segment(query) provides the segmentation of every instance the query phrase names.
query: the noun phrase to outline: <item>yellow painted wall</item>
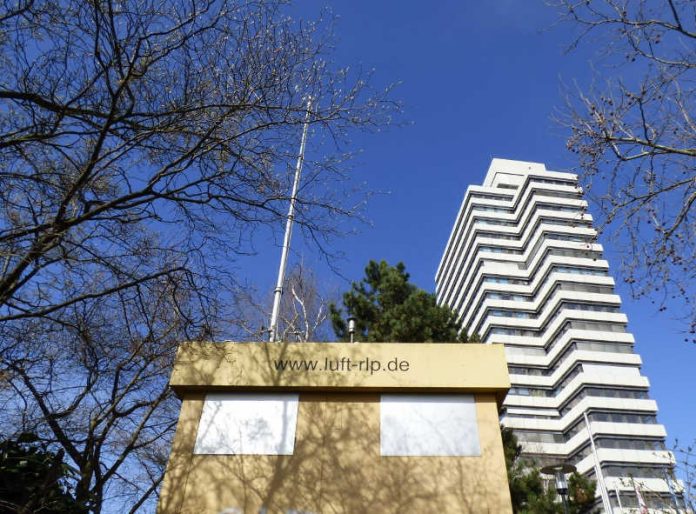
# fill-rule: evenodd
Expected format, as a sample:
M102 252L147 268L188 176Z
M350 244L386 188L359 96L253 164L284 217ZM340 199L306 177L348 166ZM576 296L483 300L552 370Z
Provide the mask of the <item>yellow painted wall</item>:
M170 383L176 392L239 390L343 390L347 391L366 390L384 391L395 390L403 392L410 390L450 391L475 390L504 396L510 386L503 345L443 343L436 344L414 343L304 343L282 344L238 343L187 343L180 346ZM277 369L279 363L293 362L300 365L316 360L317 368L311 371L286 369L282 371ZM339 366L339 372L323 369L326 362Z
M159 514L256 513L329 513L333 514L384 513L477 513L508 514L511 510L496 404L509 383L497 373L505 361L500 349L478 345L403 345L416 348L404 350L388 345L348 345L336 344L314 345L316 353L331 345L330 351L360 357L361 348L377 359L392 359L395 352L414 366L408 380L403 374L390 378L388 371L366 376L344 372L337 386L330 374L281 376L276 383L259 379L268 370L255 353L267 345L256 344L255 348L240 346L235 350L226 347L223 358L210 358L209 347L200 347L208 356L197 361L194 346L181 353L172 381L183 400L182 408L158 509ZM207 392L264 387L287 391L301 390L294 453L288 456L224 455L194 455L193 450L204 401L201 384ZM380 392L399 393L399 384L406 390L426 393L433 390L475 395L481 452L479 457L380 457ZM471 348L480 362L460 363L464 346ZM245 365L244 379L229 378L235 363ZM448 369L471 369L475 377L456 378ZM289 345L291 354L306 355L307 349ZM428 366L419 364L419 349L427 358ZM450 359L435 358L439 346ZM262 349L266 352L282 351L282 345L271 345L279 348ZM476 376L483 385L477 390Z

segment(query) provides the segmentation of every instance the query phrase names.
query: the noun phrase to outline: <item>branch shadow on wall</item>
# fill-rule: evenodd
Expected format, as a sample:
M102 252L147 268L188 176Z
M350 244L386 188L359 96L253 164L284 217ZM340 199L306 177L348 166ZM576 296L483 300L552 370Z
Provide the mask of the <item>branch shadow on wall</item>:
M189 393L185 396L158 512L162 514L232 514L291 513L295 514L424 513L507 513L499 488L507 489L507 485L494 396L477 396L481 452L481 457L386 457L380 455L380 394L372 391L354 392L340 391L341 375L335 377L338 392L300 392L296 427L284 426L282 430L295 432L292 455L205 455L193 453L206 396L201 392ZM282 383L280 377L268 375L270 385ZM313 345L306 345L309 357ZM265 429L258 427L260 437Z

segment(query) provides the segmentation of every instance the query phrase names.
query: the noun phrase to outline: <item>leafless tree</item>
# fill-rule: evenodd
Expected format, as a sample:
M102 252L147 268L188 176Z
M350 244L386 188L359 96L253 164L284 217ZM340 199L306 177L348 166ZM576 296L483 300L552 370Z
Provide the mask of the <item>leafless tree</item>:
M567 147L578 156L581 176L588 191L597 201L602 217L602 227L617 236L614 241L627 243L622 263L624 276L636 297L650 296L664 310L670 305L688 320L689 339L695 342L696 322L696 255L694 243L696 238L696 4L691 0L562 0L553 2L576 29L578 34L573 46L583 43L598 44L602 50L602 69L610 77L601 76L603 86L594 91L578 92L569 99L567 115L563 120L572 130ZM686 313L679 312L677 307L686 302Z
M683 495L686 508L696 512L696 440L689 445L682 445L677 441L672 451L674 452L676 461L676 466L679 476L682 480L684 485Z
M261 228L278 226L286 211L294 161L308 96L312 96L312 142L328 157L308 158L295 222L317 243L334 232L337 217L354 214L356 205L340 186L344 177L344 145L352 128L368 128L388 122L395 107L386 93L371 93L362 74L336 68L328 61L332 24L295 22L288 15L284 2L231 0L95 0L91 1L5 0L0 3L0 399L0 432L6 435L29 429L64 452L80 477L74 483L75 496L95 513L107 502L116 502L120 511L136 510L150 500L160 480L176 406L165 386L177 341L219 337L228 290L238 281L230 264L237 254L253 252L254 233Z
M14 324L13 347L5 347L2 364L7 387L0 389L2 433L32 432L63 451L74 469L76 478L71 485L78 503L98 512L106 500L124 512L136 509L148 500L161 481L167 456L170 433L176 422L178 406L167 387L167 378L176 347L191 327L188 318L193 315L186 289L172 290L173 283L169 279L121 291L117 294L101 296L89 302L79 302L62 312L60 318L30 318Z
M313 272L302 263L298 263L292 268L285 281L280 307L278 332L280 341L289 342L301 342L324 341L329 339L328 328L329 305L331 292L322 291ZM268 336L268 325L270 317L272 299L271 295L260 295L255 288L246 287L239 290L235 296L235 304L237 332L240 340L266 340Z

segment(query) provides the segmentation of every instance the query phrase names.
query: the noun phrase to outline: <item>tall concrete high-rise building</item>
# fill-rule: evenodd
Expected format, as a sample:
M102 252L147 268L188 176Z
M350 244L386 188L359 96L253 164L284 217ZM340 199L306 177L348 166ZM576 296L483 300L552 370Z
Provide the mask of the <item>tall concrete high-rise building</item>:
M641 495L651 511L673 508L678 501L680 484L672 480L673 455L665 447L666 429L656 420L657 403L649 397L649 379L641 374L641 357L634 352L634 336L627 331L627 317L623 311L589 213L575 174L548 171L543 164L493 159L483 185L468 187L436 275L437 301L454 309L470 334L478 333L483 343L503 343L505 347L512 386L503 407L500 423L513 429L523 448L523 454L541 465L561 462L575 465L580 473L598 480L598 496L604 488L604 503L637 509Z

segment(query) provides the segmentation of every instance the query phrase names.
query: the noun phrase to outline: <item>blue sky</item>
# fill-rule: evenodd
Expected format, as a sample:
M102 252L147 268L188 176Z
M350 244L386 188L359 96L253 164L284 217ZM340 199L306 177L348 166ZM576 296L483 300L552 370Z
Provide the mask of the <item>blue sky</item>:
M376 69L374 84L378 86L400 81L394 95L404 103L406 126L354 138L354 148L363 150L353 165L353 184L364 184L366 189L383 193L373 196L366 212L372 225L356 224L357 234L333 242L346 256L336 264L345 278L358 280L368 259L384 259L392 263L404 261L414 282L428 291L434 291L434 274L467 185L481 183L492 157L543 162L552 170L571 170L576 163L565 147L566 132L552 117L563 105L563 83L572 88L589 84L600 74L622 73L596 64L595 48L583 47L569 54L564 51L572 39L571 28L556 24L555 13L540 0L441 1L428 3L411 1L304 0L292 9L301 17L315 18L323 6L329 6L338 17L335 62ZM696 437L696 415L692 398L696 389L696 345L683 343L682 325L665 314L657 314L649 302L634 302L617 280L637 346L644 361L643 372L651 381L651 396L658 401L660 422L666 425L670 441L676 437L685 442ZM279 252L277 241L258 241L259 254L240 263L241 271L262 290L272 291ZM326 289L345 290L349 284L317 259L316 251L296 237L290 264L301 259L314 269ZM605 252L615 274L619 258L605 240ZM310 136L307 153L311 158L312 144Z

